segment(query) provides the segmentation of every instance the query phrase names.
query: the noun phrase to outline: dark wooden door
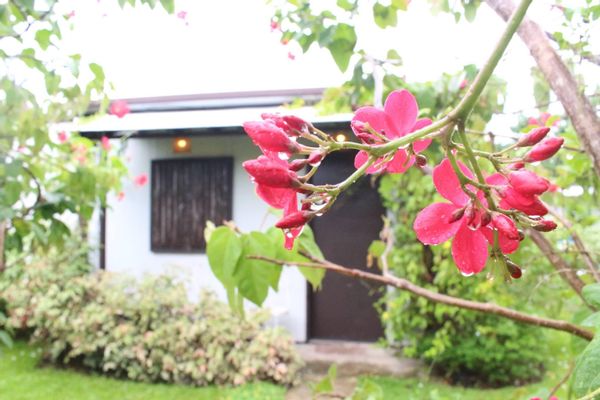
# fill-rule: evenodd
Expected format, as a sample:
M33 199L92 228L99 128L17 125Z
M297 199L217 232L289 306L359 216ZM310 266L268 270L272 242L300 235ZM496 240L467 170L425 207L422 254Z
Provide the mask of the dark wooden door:
M327 273L322 285L322 289L316 292L309 288L309 338L332 339L362 341L375 341L384 334L374 303L382 296L382 286L333 273ZM367 250L371 242L377 238L382 227L382 216L385 212L376 189L373 185L371 177L367 176L360 180L338 198L336 202L326 214L313 220L311 226L314 231L316 240L327 259L345 266L367 270L366 263ZM340 152L329 155L320 167L312 180L314 184L333 183L340 182L355 170L353 164L354 152ZM370 272L379 272L374 268L370 268Z

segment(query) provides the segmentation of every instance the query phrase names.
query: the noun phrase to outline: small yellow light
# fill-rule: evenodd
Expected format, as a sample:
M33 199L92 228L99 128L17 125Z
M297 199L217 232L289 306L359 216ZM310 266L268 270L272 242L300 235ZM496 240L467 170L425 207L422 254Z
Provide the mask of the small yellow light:
M190 152L191 150L191 140L188 138L183 138L179 137L181 138L175 138L172 143L173 143L173 150L175 153L179 153Z
M343 142L347 140L347 139L346 135L342 133L338 133L335 137L336 142Z

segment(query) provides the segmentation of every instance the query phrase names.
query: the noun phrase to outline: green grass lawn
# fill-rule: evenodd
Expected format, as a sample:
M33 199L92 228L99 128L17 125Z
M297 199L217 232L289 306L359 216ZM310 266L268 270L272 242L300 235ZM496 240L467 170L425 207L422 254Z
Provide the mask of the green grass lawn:
M226 400L283 400L285 396L285 389L274 385L263 383L251 384L238 388L219 388L215 387L197 388L163 384L146 384L108 378L97 375L47 367L38 367L39 350L18 341L12 349L0 348L0 400L164 400ZM527 400L534 395L542 395L560 379L560 373L549 373L545 380L537 384L516 388L512 387L492 390L470 389L455 387L433 381L427 382L417 379L398 379L378 377L370 378L382 387L386 399L421 400ZM566 399L564 392L559 392L559 399Z
M251 384L238 388L219 388L215 387L199 388L162 384L147 384L107 378L102 376L46 367L38 368L39 351L23 343L16 343L12 349L0 348L0 400L189 400L239 400L271 399L279 400L284 398L285 389L277 386L264 383Z

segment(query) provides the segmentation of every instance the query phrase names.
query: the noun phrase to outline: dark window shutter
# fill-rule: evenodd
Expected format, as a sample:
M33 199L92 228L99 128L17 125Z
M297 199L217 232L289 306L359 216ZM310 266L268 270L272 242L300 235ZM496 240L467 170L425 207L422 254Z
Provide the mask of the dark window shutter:
M233 172L233 158L197 158L158 160L152 162L151 190L152 194L151 214L151 250L158 252L203 252L206 246L204 235L205 223L209 220L217 224L232 218Z

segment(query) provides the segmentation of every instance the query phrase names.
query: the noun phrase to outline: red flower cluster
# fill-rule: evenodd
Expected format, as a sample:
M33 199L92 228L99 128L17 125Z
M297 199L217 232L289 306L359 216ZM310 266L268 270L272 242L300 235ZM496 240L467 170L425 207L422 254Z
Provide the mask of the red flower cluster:
M256 184L256 191L260 198L272 207L283 210L283 217L274 226L284 230L285 236L285 248L292 249L294 241L301 233L303 227L314 215L307 209L299 209L298 204L301 182L296 172L308 165L313 165L319 163L324 155L318 152L311 154L308 158L291 161L287 161L291 155L297 153L301 150L301 146L295 142L296 137L307 130L308 124L303 120L294 116L282 116L275 114L262 114L262 121L244 123L244 129L253 142L262 150L263 154L256 159L244 162L243 166Z
M115 115L119 118L123 118L124 116L130 112L130 108L127 102L123 100L118 100L111 102L111 103L109 107L109 113L113 115Z
M395 90L387 97L383 110L370 106L362 107L357 110L351 123L352 128L356 136L365 144L383 144L388 139L393 139L401 137L431 124L431 120L426 118L417 120L419 110L414 96L406 90ZM391 173L402 173L415 163L415 154L409 154L405 149L398 149L391 160L380 158L367 169L367 173L378 173L384 170ZM431 139L425 139L414 142L412 146L412 152L416 154L426 149L431 144ZM368 153L360 150L355 157L355 167L359 168L368 160Z
M444 159L433 171L433 181L437 191L451 203L435 203L425 208L418 214L413 226L418 238L422 243L435 245L442 243L453 237L452 248L452 256L459 270L465 275L470 275L480 272L485 266L488 256L488 245L494 245L494 230L498 232L500 250L505 254L513 253L519 247L520 235L513 220L501 213L492 213L480 208L474 200L462 190L460 183L448 159ZM483 206L488 206L482 193L477 191L470 185L466 186ZM472 172L464 165L459 163L460 170L469 178L473 178Z

